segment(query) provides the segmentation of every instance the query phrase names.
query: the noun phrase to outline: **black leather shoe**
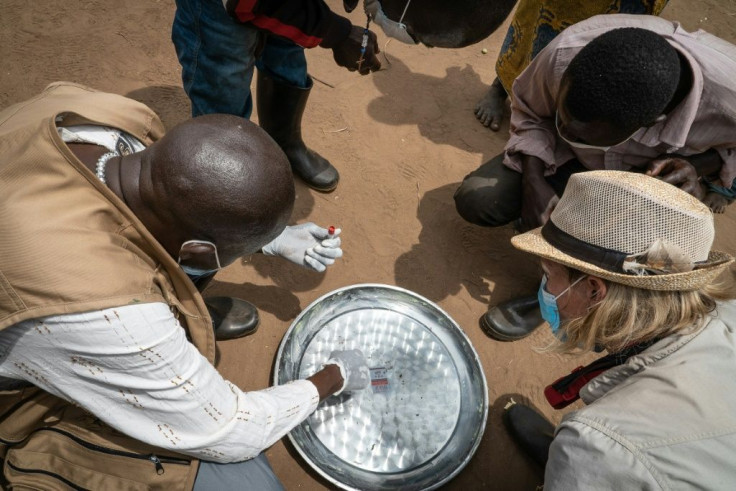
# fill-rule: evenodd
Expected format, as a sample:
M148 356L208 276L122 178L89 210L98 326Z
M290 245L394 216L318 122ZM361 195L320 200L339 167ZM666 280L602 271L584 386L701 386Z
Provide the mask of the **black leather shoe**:
M513 341L521 339L529 335L544 322L539 307L537 295L509 300L490 309L480 318L480 328L491 338L501 341Z
M241 299L230 297L211 297L203 299L212 319L216 340L220 341L238 338L251 334L256 331L259 323L259 315L257 309L253 304Z
M290 162L293 172L312 188L322 192L328 192L336 189L339 179L339 172L326 159L306 147L302 139L301 126L302 117L313 82L309 78L309 87L303 88L283 82L259 70L257 80L256 100L259 124L274 140L282 149Z
M554 437L555 426L530 407L514 403L503 412L503 421L511 437L527 455L543 468L546 466L550 446Z

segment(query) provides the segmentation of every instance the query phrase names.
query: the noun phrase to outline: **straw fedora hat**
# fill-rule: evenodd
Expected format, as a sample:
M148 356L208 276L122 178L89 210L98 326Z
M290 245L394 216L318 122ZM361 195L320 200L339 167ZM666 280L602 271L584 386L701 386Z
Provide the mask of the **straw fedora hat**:
M643 174L620 171L591 171L574 174L570 179L562 197L544 226L512 238L512 244L519 249L598 277L622 284L649 290L682 291L698 289L712 281L733 262L733 257L725 253L710 250L714 236L713 216L709 208L694 197L674 186Z

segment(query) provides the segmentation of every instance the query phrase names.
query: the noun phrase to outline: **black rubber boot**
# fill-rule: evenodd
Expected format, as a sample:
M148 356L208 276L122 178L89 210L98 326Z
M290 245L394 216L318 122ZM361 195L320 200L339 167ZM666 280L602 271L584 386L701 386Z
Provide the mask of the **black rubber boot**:
M509 300L490 309L480 318L480 328L490 337L499 341L513 341L521 339L529 335L544 322L539 307L537 295Z
M256 331L259 323L259 315L257 309L253 304L241 299L230 297L211 297L203 299L212 319L216 340L220 341L238 338L251 334Z
M513 440L518 444L520 448L540 466L544 468L547 462L550 446L554 437L554 425L530 407L520 404L513 404L503 412L503 420L506 427Z
M301 120L312 85L311 77L308 88L302 88L290 85L258 70L257 82L256 99L259 124L276 142L286 154L291 165L293 172L314 189L323 192L328 192L335 189L339 180L338 171L325 159L317 153L307 148L302 140L301 129Z

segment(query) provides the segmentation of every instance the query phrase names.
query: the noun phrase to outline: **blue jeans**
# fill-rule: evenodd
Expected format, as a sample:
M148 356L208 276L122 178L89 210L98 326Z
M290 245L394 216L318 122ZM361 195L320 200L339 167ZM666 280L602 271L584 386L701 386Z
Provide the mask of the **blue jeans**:
M254 67L290 85L306 88L310 85L303 48L288 40L274 36L270 36L248 23L240 23L228 15L221 0L176 0L177 7L172 29L172 38L182 70L183 86L191 101L192 107L192 116L214 113L225 113L250 118L253 106L250 88Z
M225 464L220 464L202 461L194 483L194 491L213 491L232 490L255 491L284 491L284 488L274 473L264 453L260 453L257 457L247 461Z

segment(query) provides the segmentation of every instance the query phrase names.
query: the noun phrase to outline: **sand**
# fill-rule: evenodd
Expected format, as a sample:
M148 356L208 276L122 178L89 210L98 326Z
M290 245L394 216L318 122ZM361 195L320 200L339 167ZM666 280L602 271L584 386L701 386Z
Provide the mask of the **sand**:
M541 470L518 451L501 426L501 411L511 395L518 401L528 400L556 422L573 407L557 412L546 404L542 391L547 384L589 360L534 352L551 339L545 328L516 343L493 342L478 329L478 317L491 305L537 290L540 273L534 260L510 246L511 228L485 229L467 224L455 212L452 195L463 176L502 150L508 131L508 122L495 134L476 122L472 109L494 78L493 67L506 25L481 43L459 50L431 49L392 42L384 49L383 70L365 78L335 66L330 52L319 48L308 51L309 71L317 81L304 118L303 133L308 144L333 162L343 176L336 192L320 195L298 182L293 224L309 221L342 228L345 256L324 274L312 273L280 259L259 256L247 257L221 272L206 293L240 296L256 304L262 315L260 331L250 337L221 343L219 368L225 376L247 390L267 387L281 337L301 310L323 294L346 285L369 282L390 284L410 289L439 304L465 330L479 354L488 382L490 408L486 432L473 460L445 489L532 489L542 482ZM31 97L52 81L67 80L126 95L151 105L169 128L189 117L189 102L181 87L180 69L169 37L175 2L154 0L35 2L3 0L0 21L0 107ZM672 0L662 16L679 20L688 31L701 28L736 43L736 0ZM266 452L287 490L318 490L333 487L312 471L284 439ZM717 218L716 248L736 254L736 205ZM359 26L365 20L359 8L348 16ZM339 12L342 2L328 1ZM387 38L379 33L381 47Z

